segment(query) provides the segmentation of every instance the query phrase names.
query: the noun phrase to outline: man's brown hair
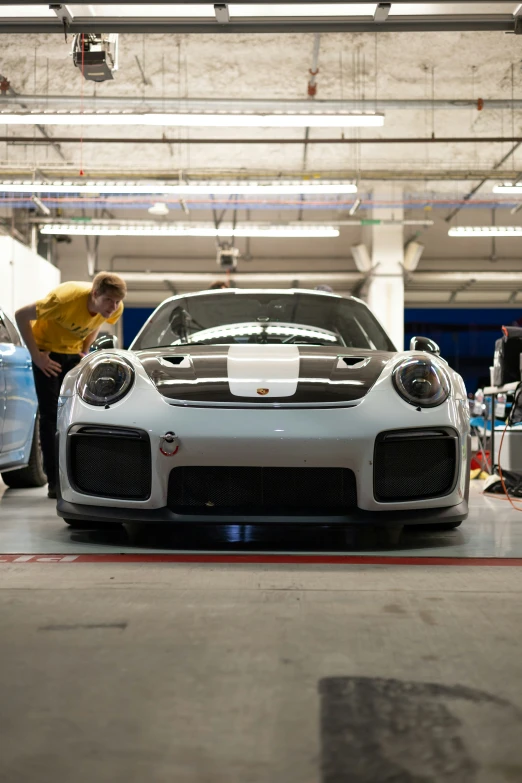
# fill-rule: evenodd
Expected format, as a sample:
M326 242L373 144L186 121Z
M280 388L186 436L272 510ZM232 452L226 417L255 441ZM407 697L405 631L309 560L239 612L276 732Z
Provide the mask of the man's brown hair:
M100 295L107 295L122 300L126 297L127 289L126 284L122 278L114 273L104 272L99 272L93 279L92 287L93 293Z

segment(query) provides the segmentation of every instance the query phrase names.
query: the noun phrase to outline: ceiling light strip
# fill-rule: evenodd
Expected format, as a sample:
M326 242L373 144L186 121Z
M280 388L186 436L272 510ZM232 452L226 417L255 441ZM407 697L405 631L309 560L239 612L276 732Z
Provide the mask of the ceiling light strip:
M88 236L118 236L151 237L180 236L189 237L206 237L283 238L334 238L339 236L339 230L332 226L303 226L299 227L285 226L260 226L230 227L222 226L218 228L207 226L172 224L159 225L155 224L85 224L81 223L63 224L46 224L41 226L40 233L48 235Z
M65 183L55 183L5 182L0 184L0 192L7 193L50 194L127 194L193 196L204 195L310 195L333 194L349 194L357 192L357 186L352 183L335 183L313 184L308 182L300 183L279 183L265 184L259 183L172 185L165 185L154 183L143 185L128 183L91 183L87 184Z
M521 197L522 193L522 182L517 183L499 185L493 186L493 193L498 194L515 194Z
M452 237L469 237L473 238L480 237L505 237L522 236L522 226L461 226L449 228L448 235Z
M155 126L190 127L285 128L316 127L320 128L333 127L339 128L352 127L381 127L384 123L384 115L376 113L323 114L311 112L291 114L287 113L276 114L174 113L165 114L159 113L132 114L112 113L0 113L0 124L9 125L100 126Z

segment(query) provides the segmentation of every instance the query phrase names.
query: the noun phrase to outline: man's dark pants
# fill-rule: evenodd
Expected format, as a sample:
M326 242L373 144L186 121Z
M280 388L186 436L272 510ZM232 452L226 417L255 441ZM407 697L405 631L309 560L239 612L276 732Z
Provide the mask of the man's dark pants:
M81 361L81 356L77 354L66 354L51 352L50 358L61 365L62 369L58 376L47 377L33 362L33 371L39 406L40 424L40 438L44 464L49 486L53 489L56 485L56 479L57 475L55 453L55 438L57 419L58 401L61 385L66 374Z

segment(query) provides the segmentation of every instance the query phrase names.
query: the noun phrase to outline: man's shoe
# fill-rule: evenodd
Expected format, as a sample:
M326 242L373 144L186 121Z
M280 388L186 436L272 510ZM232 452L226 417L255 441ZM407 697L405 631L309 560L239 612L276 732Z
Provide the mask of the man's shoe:
M56 491L54 487L50 485L48 485L48 490L47 497L51 499L57 499L57 495Z

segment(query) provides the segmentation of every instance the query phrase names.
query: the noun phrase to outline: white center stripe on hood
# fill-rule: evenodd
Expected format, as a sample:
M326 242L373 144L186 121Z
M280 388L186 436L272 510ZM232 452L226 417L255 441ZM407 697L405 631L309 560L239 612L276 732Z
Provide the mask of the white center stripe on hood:
M227 361L227 370L230 393L239 397L290 397L296 393L299 376L300 355L298 347L294 345L275 345L253 344L251 345L231 345L228 352Z

